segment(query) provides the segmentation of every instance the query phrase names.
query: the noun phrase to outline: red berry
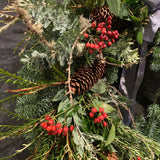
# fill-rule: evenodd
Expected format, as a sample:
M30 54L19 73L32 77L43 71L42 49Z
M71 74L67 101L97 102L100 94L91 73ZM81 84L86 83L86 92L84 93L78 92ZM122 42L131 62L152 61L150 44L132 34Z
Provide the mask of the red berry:
M88 38L88 34L86 33L84 33L84 37L87 38Z
M99 46L96 44L95 43L94 49L99 49Z
M111 25L112 23L111 19L110 21L109 19L107 22L107 25Z
M104 112L103 114L104 118L107 118L108 117L107 113Z
M107 37L103 39L106 41L108 41L110 39Z
M97 27L99 28L96 28L96 31L100 33L101 32L101 28Z
M141 160L141 158L139 157L137 157L137 160Z
M98 28L102 28L103 26L102 22L101 24L100 22L98 25Z
M104 34L106 34L107 31L106 28L102 28L102 29L101 33Z
M54 126L53 124L52 129L53 132L57 130L57 129L55 125Z
M102 113L104 112L104 108L99 108L99 112Z
M107 122L103 121L103 126L106 127L107 126Z
M98 42L98 46L102 47L100 46L102 46L104 42L103 41L99 41L101 42Z
M94 123L98 123L99 119L97 118L95 118L94 121Z
M54 122L53 119L50 119L48 122L48 124L53 125Z
M102 121L102 120L98 118L97 122L98 121L97 123L101 123Z
M63 132L63 136L67 136L68 133L67 132Z
M92 112L95 113L97 112L97 109L96 108L92 108Z
M91 26L94 28L96 27L96 21L92 22Z
M107 42L107 45L110 46L112 45L112 42Z
M56 128L61 128L61 123L57 123L56 126Z
M111 39L112 43L115 43L115 39Z
M103 44L102 48L106 48L108 46L105 44Z
M117 30L113 31L117 34L119 34L119 32Z
M113 33L111 31L107 31L107 35L109 36Z
M86 43L86 48L90 48L91 44L90 43Z
M100 40L103 40L104 39L104 35L101 34L99 37Z
M45 129L47 128L47 123L46 122L42 122L41 125L42 128Z
M107 18L108 22L110 20L112 20L112 18L113 17L109 16Z
M68 127L63 127L63 132L68 132Z
M73 131L74 130L74 126L72 124L70 127L70 131Z
M90 46L90 48L94 48L95 44L91 43Z
M94 113L92 112L90 112L89 115L92 119L94 117Z
M93 50L89 50L89 53L92 54L93 52Z
M50 120L50 116L48 115L46 115L45 118L46 120Z
M48 132L52 130L52 127L51 126L47 126L46 130L48 131Z
M101 22L102 25L105 25L105 22Z
M100 120L104 120L104 116L103 115L99 115L98 119Z
M107 28L109 30L111 30L111 25L108 25Z
M114 34L114 39L118 39L118 34L116 34L115 36Z
M57 129L57 134L61 134L63 130L64 129L61 128Z

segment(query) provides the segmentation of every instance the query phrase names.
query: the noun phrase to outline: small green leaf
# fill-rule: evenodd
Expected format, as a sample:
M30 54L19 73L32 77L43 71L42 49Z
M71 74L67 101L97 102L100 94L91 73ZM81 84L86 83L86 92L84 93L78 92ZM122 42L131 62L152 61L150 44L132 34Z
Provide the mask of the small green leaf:
M106 56L107 61L112 62L110 63L121 64L121 61L119 61L111 57Z
M104 93L106 89L106 82L102 79L98 81L91 89L91 91L95 92L96 93Z
M65 91L64 87L63 89L59 90L57 94L53 97L52 101L54 101L54 102L62 100L64 96Z
M132 15L133 16L130 16L133 21L141 22L141 19Z
M108 138L107 139L105 143L105 147L106 146L110 144L114 141L115 137L115 127L112 123L112 126L109 132Z
M70 110L67 112L66 117L71 117L72 116L79 110L80 106L78 105L75 106Z
M65 99L61 101L58 107L58 113L67 109L68 108L67 103L68 105L70 100L67 98L65 98Z
M137 32L136 38L138 43L141 44L143 43L143 31L142 26L140 27L139 28Z
M120 8L121 0L107 0L107 2L112 13L116 15L117 17L119 14Z
M103 102L100 104L100 107L104 108L105 113L110 113L116 110L115 108L114 108L110 105Z

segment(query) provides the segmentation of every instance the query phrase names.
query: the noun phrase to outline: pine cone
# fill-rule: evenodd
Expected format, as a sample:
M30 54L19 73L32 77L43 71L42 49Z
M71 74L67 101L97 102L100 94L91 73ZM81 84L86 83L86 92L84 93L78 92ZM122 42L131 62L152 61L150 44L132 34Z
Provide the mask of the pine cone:
M80 68L71 78L70 84L71 86L71 91L75 94L81 95L82 94L88 90L92 87L93 87L94 84L98 82L98 80L102 78L105 72L106 68L105 60L95 60L94 64L90 67L88 67Z
M107 17L110 16L112 16L113 19L114 16L110 11L109 7L105 6L101 6L103 7L98 7L93 9L90 14L93 19L94 20L98 22L98 23L107 21Z
M124 30L126 28L131 28L132 24L131 21L124 20L117 17L113 14L111 12L109 8L110 7L104 6L100 7L98 7L93 9L90 14L93 20L97 22L98 23L103 22L107 22L107 17L110 16L112 17L112 30L118 30L120 32Z

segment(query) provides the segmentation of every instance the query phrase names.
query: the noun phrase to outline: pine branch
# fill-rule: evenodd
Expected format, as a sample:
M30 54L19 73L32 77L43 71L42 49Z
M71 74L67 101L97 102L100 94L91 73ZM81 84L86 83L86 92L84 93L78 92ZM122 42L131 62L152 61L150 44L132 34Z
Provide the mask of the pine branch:
M0 69L0 81L5 81L6 83L10 83L9 82L13 84L15 84L16 83L21 85L23 83L24 84L25 83L27 85L35 85L37 84L30 81L24 79L20 76L18 76L15 74L13 74L7 71L4 71L1 67Z

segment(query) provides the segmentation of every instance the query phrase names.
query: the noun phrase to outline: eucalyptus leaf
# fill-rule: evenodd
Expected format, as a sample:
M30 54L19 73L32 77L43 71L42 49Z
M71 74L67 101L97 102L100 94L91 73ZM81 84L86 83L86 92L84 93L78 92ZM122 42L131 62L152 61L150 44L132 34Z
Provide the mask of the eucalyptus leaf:
M112 13L116 15L117 17L119 14L120 8L121 0L107 0L107 2Z
M109 132L108 138L107 139L105 143L105 146L107 146L113 142L115 138L115 127L112 123L112 126Z

